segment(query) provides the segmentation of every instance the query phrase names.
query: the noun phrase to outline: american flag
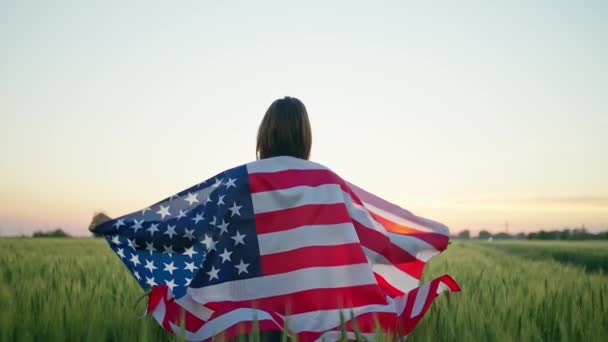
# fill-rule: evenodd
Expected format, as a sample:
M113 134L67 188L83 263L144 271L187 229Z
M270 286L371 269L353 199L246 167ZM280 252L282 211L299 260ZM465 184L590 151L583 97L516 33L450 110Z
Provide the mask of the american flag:
M378 328L403 336L411 332L438 294L445 291L458 291L459 287L449 275L443 275L420 286L420 279L426 262L447 247L450 232L444 225L415 215L344 180L325 166L293 157L275 157L256 161L230 169L146 208L104 223L95 230L104 235L110 246L145 291L149 289L147 310L165 329L193 341L210 340L218 334L231 338L250 331L256 323L260 330L285 330L302 341L334 340L340 337L342 326L354 338L355 330L372 340Z

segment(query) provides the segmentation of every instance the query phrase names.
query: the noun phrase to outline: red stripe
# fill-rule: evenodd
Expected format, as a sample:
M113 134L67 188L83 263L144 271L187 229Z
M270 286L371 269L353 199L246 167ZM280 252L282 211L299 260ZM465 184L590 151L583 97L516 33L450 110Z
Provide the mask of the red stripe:
M401 248L393 244L387 236L375 230L368 228L356 221L352 221L363 246L364 246L384 256L391 264L415 278L420 280L425 264Z
M444 251L448 244L449 237L442 234L426 232L422 231L400 224L394 222L368 210L373 218L390 232L402 234L414 237L426 242L432 246L439 251Z
M283 273L311 267L323 267L340 266L366 263L367 259L359 243L350 243L350 244L327 246L312 246L299 248L289 251L265 255L261 255L261 261L262 271L264 275L269 275Z
M312 289L310 290L252 300L242 301L225 301L208 303L206 306L213 310L233 310L237 308L254 308L271 312L276 312L284 314L296 314L321 310L331 310L375 304L383 305L387 304L384 294L380 292L375 284L365 285L336 288Z
M351 222L350 216L343 202L335 204L326 204L308 205L287 209L257 214L255 216L256 233L261 234L282 231L295 228L306 225L326 225Z
M249 174L250 191L253 193L286 189L298 186L307 186L314 187L326 184L338 184L345 188L347 187L342 180L332 171L324 169L318 170L288 170L265 173L257 173Z
M385 294L393 298L400 296L401 296L405 293L393 286L380 275L374 272L374 275L379 286Z

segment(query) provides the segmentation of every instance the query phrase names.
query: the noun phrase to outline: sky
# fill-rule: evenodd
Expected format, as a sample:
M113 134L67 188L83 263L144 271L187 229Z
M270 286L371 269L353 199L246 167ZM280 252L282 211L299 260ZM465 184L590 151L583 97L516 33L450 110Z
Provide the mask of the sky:
M28 234L34 230L61 227L76 235L84 235L93 213L101 210L115 217L143 208L226 169L254 160L256 130L270 102L284 96L296 96L307 105L313 131L312 159L327 166L350 181L421 216L440 221L456 232L463 229L501 231L508 225L511 232L581 226L594 230L608 229L608 25L608 1L464 1L460 2L378 1L14 1L0 0L0 235Z

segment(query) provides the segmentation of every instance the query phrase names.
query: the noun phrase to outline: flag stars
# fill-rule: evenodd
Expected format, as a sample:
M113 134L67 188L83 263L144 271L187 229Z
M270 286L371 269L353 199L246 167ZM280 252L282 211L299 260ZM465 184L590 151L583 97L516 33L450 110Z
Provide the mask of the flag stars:
M194 229L190 230L186 228L185 229L185 234L183 236L184 239L189 239L187 240L191 241L195 239L196 239L193 234L194 233Z
M205 234L205 238L202 242L206 247L208 251L215 250L216 250L216 246L217 242L213 240L213 238Z
M222 258L222 264L227 261L231 262L231 257L232 252L230 252L225 248L223 253L218 255Z
M134 219L133 226L132 224L131 228L134 229L135 234L139 229L143 229L143 225L142 225L144 221L143 219L140 221L139 221L136 219Z
M179 215L178 213L177 218L178 220L182 218L186 217L186 212L184 212L184 211L180 209L179 211Z
M125 226L126 225L124 221L124 219L119 219L113 224L115 225L113 225L115 229L119 229L121 226Z
M220 270L215 268L213 265L211 269L209 272L205 272L209 275L210 279L208 280L210 281L214 279L220 280L218 274Z
M192 246L190 247L185 249L183 255L186 255L190 257L191 258L193 258L193 255L199 253L194 250L194 246Z
M217 204L218 206L222 205L226 205L225 204L223 200L225 196L226 195L220 195L218 196L218 200Z
M127 239L128 246L134 250L135 250L140 247L136 244L136 243L135 239Z
M203 213L201 213L197 214L194 218L191 219L193 220L195 225L199 223L199 222L204 220L204 218L202 214Z
M145 207L147 208L142 209L142 216L145 215L146 211L150 211L152 209L149 207Z
M238 230L235 235L230 237L235 241L235 246L239 245L237 244L241 244L245 245L244 240L245 234L240 234L240 233Z
M194 265L194 262L185 262L185 265L184 270L188 270L193 273L195 269L198 269L198 267Z
M236 202L233 202L233 206L228 209L231 211L231 217L235 216L236 215L241 216L240 212L240 208L241 210L242 206L237 205Z
M153 260L147 261L149 260L145 260L146 264L144 267L144 268L148 269L150 273L153 273L154 270L158 268L154 265L154 264Z
M136 266L140 264L139 257L138 255L134 254L133 254L130 259L131 263L133 263L134 266Z
M169 254L170 256L176 252L173 250L173 246L171 245L168 246L168 247L163 245L163 250L164 248L163 254Z
M231 187L235 187L236 189L236 187L235 183L237 179L235 177L234 179L229 177L228 181L225 184L225 185L227 189Z
M150 242L145 242L146 245L145 250L150 252L150 255L152 255L152 253L156 251L155 246L154 248L153 242L149 243Z
M170 206L166 206L160 205L159 211L155 212L161 216L161 219L164 219L166 215L167 216L171 216L171 214L169 210L170 208Z
M212 186L214 188L216 188L222 185L222 179L217 179L216 177L215 182Z
M121 245L121 243L119 239L119 236L115 235L117 236L113 236L111 240L112 242L113 243L118 246L119 245Z
M116 252L117 256L118 254L120 258L123 259L125 258L124 249L122 248L118 248Z
M216 226L217 222L217 220L215 216L214 216L212 221L211 221L208 223L212 226Z
M155 223L154 224L150 224L150 227L146 229L150 234L152 237L154 234L154 232L158 232L159 230L158 228L159 224Z
M177 269L174 265L174 264L173 260L170 264L162 263L166 266L165 267L163 270L173 275L173 271Z
M147 276L146 278L146 284L147 284L151 287L155 286L158 284L155 281L154 277L148 278Z
M137 271L134 271L133 273L137 280L140 281L141 279L141 277Z
M165 283L171 290L172 292L173 290L176 286L177 286L174 281L173 279L169 280L166 280Z
M228 223L223 220L222 219L222 224L221 224L217 226L220 230L220 235L224 233L228 233L228 227L229 223Z
M189 203L190 207L191 206L195 203L199 203L199 201L197 197L198 195L198 193L188 193L188 195L184 200Z
M238 269L238 273L239 275L242 273L248 274L248 273L247 269L250 264L249 263L245 263L243 262L245 261L241 260L240 264L234 266Z
M187 277L184 278L185 282L184 286L189 286L192 280L192 278L185 278Z
M169 225L168 224L167 229L163 234L168 235L171 240L175 234L176 236L177 234L175 230L176 226L174 224L173 226Z

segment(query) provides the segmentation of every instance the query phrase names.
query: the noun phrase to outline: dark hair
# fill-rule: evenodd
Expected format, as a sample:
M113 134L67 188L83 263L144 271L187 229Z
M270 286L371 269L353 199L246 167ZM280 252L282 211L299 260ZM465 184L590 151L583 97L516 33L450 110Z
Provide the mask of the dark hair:
M309 159L312 142L312 137L311 128L306 108L302 102L296 98L290 97L275 100L268 109L259 127L257 136L256 155L258 159L262 159L280 156L290 156L302 159Z

